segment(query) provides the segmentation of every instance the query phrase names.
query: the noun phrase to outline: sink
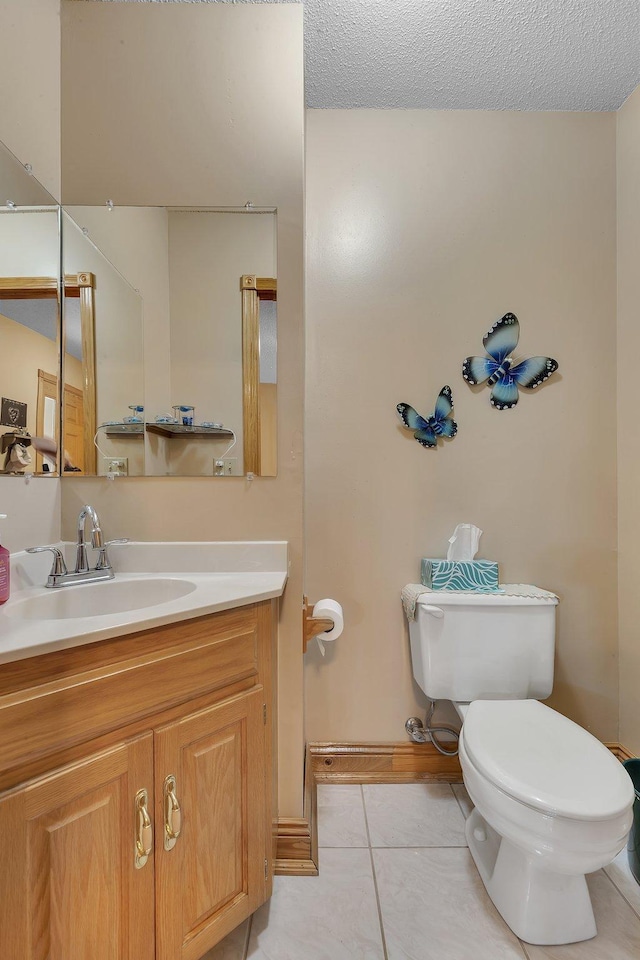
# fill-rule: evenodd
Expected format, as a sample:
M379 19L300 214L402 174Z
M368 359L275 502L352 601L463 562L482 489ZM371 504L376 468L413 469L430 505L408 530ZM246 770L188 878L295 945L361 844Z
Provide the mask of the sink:
M184 597L196 590L196 584L188 580L176 578L156 577L147 579L125 580L113 580L100 583L70 586L48 590L46 594L28 597L6 605L3 612L10 617L29 620L54 620L99 617L152 607Z

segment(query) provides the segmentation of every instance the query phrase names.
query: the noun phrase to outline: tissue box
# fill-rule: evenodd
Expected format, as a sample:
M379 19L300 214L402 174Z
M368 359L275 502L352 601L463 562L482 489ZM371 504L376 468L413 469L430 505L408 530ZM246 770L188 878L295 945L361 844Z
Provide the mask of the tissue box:
M486 560L451 560L423 558L421 562L421 583L433 590L471 591L486 592L501 592L499 587L498 562Z

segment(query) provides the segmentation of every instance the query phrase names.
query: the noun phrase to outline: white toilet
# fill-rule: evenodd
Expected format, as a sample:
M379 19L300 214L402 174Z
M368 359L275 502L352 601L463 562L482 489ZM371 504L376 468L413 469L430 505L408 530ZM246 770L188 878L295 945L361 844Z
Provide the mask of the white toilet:
M418 598L415 620L409 623L414 678L431 700L446 699L453 701L464 722L458 747L464 782L475 808L466 822L467 841L481 877L495 906L518 937L532 944L560 944L589 939L597 933L585 875L610 863L624 846L632 821L633 785L622 765L599 740L562 715L537 701L552 693L557 598L533 586L507 586L505 594L426 592Z

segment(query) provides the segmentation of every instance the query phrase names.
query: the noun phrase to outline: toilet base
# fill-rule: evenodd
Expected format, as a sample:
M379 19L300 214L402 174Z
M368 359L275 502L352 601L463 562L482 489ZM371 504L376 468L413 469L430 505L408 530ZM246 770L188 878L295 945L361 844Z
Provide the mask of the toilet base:
M560 874L540 867L539 862L511 842L499 836L475 808L467 819L465 830L469 848L489 896L507 924L518 937L528 943L540 945L556 945L592 939L597 933L594 916L585 876Z

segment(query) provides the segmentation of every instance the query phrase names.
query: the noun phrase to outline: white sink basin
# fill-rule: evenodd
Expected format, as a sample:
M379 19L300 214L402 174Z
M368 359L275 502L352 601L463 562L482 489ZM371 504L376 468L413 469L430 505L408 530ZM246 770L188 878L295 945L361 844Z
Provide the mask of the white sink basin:
M51 562L49 554L19 552L11 556L11 598L0 606L0 664L123 636L276 598L282 595L288 574L288 544L283 541L216 541L210 542L131 542L114 552L115 580L45 589ZM75 543L59 542L68 564L72 566L75 556Z
M147 579L125 580L114 580L82 585L74 585L51 589L47 593L21 599L5 609L6 615L13 618L31 620L54 620L99 617L152 607L184 597L196 590L197 584L185 579L161 577Z

